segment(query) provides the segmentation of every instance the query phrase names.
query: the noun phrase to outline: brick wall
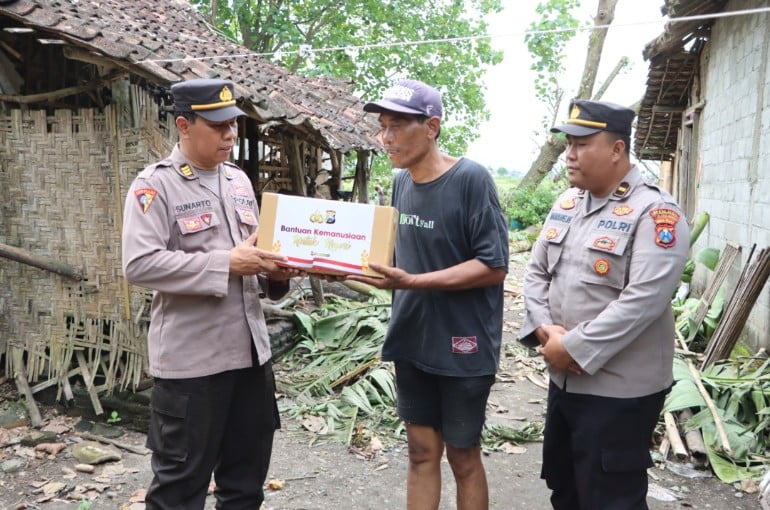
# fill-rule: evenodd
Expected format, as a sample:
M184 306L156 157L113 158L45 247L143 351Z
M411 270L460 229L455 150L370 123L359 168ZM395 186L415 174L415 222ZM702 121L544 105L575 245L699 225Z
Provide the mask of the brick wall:
M728 277L727 290L732 293L752 245L756 243L756 251L770 246L770 135L770 13L718 19L713 26L712 38L702 56L701 67L703 91L701 96L706 102L701 114L699 153L702 158L702 171L695 210L709 212L712 220L696 244L695 251L707 246L722 249L729 239L743 246L743 253ZM751 314L745 331L745 341L751 348L770 347L770 285L766 285ZM759 0L733 0L726 6L725 11L763 7L767 3ZM694 284L696 292L701 291L711 276L702 268L698 268Z

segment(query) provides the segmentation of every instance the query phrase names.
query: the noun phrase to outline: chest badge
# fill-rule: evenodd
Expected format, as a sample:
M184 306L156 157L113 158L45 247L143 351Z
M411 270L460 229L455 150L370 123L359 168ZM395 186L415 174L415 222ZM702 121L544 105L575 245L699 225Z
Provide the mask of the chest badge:
M620 205L615 207L614 207L612 211L614 215L619 216L625 216L633 212L633 209L627 205Z
M559 232L556 228L550 227L552 228L547 229L545 235L546 239L549 240L555 239L559 234Z
M593 266L596 273L602 276L606 275L610 270L610 264L608 260L603 258L600 258L595 261Z
M249 196L247 188L243 184L237 183L233 183L232 188L233 186L233 191L236 196L244 197L248 197Z
M601 250L610 251L614 250L616 243L615 239L608 236L602 236L595 239L593 243L593 246Z
M560 202L560 208L564 210L569 210L574 208L576 204L575 200L573 199L567 199Z
M183 220L183 224L186 232L195 232L202 229L203 226L200 217L193 217L191 218L187 218Z

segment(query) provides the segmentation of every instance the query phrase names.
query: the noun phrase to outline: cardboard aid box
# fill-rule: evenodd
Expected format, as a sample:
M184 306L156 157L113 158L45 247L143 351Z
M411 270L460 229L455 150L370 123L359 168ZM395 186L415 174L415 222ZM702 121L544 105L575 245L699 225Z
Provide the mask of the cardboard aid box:
M261 202L257 247L266 251L279 252L287 256L289 261L283 265L300 268L309 272L335 274L359 274L378 277L382 276L369 268L369 262L392 265L398 217L398 211L392 207L318 199L270 193L263 193Z

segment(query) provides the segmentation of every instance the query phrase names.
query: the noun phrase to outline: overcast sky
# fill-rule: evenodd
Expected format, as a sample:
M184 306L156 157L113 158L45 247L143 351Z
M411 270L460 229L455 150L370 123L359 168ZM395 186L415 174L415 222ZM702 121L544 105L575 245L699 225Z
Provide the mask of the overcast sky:
M467 156L486 166L526 172L534 159L545 137L541 124L543 116L547 114L547 107L536 99L533 84L535 74L529 70L532 60L527 49L523 33L534 18L538 0L503 0L505 10L489 20L494 47L503 50L505 54L503 62L489 70L486 79L486 101L491 114L491 119L481 126L479 139L470 145ZM642 59L644 45L663 32L664 23L660 10L664 0L618 0L614 21L606 39L595 90L600 86L622 56L627 56L632 64L615 79L602 99L629 105L639 100L644 93L649 63ZM581 31L573 38L567 49L566 72L562 81L566 101L575 94L585 61L588 31ZM582 5L574 14L582 21L592 23L599 0L583 0ZM559 120L567 119L567 104L560 109Z

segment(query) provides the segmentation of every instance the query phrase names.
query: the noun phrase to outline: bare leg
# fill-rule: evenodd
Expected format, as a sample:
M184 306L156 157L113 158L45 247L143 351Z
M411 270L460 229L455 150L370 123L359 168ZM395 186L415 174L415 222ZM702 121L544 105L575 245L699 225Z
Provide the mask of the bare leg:
M480 447L462 448L457 448L450 445L446 445L448 460L454 475L457 487L457 510L487 510L489 505L488 498L488 489L485 471L482 461Z
M412 424L406 424L409 456L409 465L407 479L407 510L437 510L439 505L441 486L441 478L440 463L443 453L444 444L439 431L432 427Z

